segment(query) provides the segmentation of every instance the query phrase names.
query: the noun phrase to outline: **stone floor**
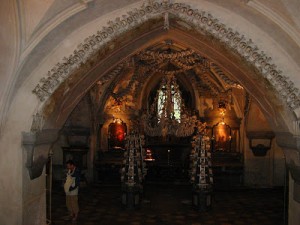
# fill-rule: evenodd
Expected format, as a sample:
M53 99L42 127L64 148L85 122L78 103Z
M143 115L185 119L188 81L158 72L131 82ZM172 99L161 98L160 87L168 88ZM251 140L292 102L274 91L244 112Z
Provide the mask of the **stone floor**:
M199 212L192 208L191 203L191 188L189 185L155 184L151 184L146 184L143 198L140 209L126 209L121 206L121 197L120 186L116 185L96 185L92 187L87 187L81 188L79 197L80 213L77 223L79 225L93 225L97 224L106 225L122 224L137 225L151 224L174 225L180 224L185 225L284 225L284 195L282 189L242 189L227 191L218 190L214 192L213 203L212 209L207 212ZM65 197L62 188L54 188L52 196L52 224L57 225L65 225L72 224L68 216L67 210L65 206Z

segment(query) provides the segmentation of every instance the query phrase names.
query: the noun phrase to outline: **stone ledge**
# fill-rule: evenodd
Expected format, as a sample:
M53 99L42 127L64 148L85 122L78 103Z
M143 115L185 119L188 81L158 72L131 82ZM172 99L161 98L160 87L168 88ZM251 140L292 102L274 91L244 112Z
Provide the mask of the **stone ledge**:
M52 129L46 129L48 130L43 130L35 132L22 132L22 145L24 149L27 153L26 166L29 172L30 178L31 180L36 178L40 176L42 174L44 166L48 160L49 150L52 144L57 140L58 134L58 130Z
M276 141L279 147L283 148L294 149L299 151L300 153L300 136L296 136L288 132L276 132Z

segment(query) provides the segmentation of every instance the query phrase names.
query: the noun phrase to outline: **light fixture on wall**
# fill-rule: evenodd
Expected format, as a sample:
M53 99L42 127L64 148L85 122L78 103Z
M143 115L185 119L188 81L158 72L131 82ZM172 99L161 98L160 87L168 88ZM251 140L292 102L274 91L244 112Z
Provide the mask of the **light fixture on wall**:
M113 117L113 123L122 124L123 122L121 119Z
M218 102L218 107L219 113L223 119L226 113L226 101L221 100L221 101Z
M224 116L219 123L219 125L225 125L226 124L224 120Z
M232 101L233 103L232 96L232 90L230 89L227 90L219 93L217 98L216 101L217 104L216 105L219 116L220 118L221 116L221 121L218 123L221 125L225 125L225 121L224 123L225 118L227 115L228 111L232 110L231 109Z
M222 100L221 99L218 103L218 110L221 117L221 122L220 120L219 125L224 125L226 124L224 120L224 118L226 114L226 105L227 105L226 101Z
M113 92L112 98L113 96L112 107L111 105L112 110L116 113L120 113L121 112L122 104L123 106L122 98L116 97L114 93Z
M249 146L255 156L266 156L268 150L270 150L272 145L272 141L275 136L275 134L271 131L259 131L253 132L255 131L249 132L248 130L247 135L247 136L249 140ZM253 144L254 140L257 143Z

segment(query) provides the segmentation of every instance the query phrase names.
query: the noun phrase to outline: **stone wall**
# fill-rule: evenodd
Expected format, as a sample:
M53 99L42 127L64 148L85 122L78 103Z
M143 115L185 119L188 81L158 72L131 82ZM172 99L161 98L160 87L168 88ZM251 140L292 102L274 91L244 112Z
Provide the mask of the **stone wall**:
M1 191L0 196L0 224L43 224L45 216L45 209L44 195L42 191L43 175L35 180L29 180L28 172L23 159L22 139L21 132L29 132L33 115L38 111L43 109L43 104L31 93L43 77L47 77L48 72L62 59L69 56L84 39L91 34L96 34L100 27L107 26L107 22L121 16L136 7L140 6L144 2L138 2L138 5L124 5L119 1L99 1L98 8L92 7L88 10L75 10L75 14L67 20L60 18L49 23L45 23L50 30L43 29L36 33L42 33L47 35L30 40L35 44L29 48L23 45L27 36L21 37L21 30L28 26L32 32L33 27L26 24L20 12L18 2L7 0L1 6L1 31L5 35L1 44L0 111L1 123L0 150L0 172L8 176L0 176ZM236 29L250 38L273 59L275 64L280 67L298 88L300 81L298 75L300 70L299 61L298 26L280 17L265 5L259 8L258 1L232 1L228 2L222 1L211 2L205 1L191 0L186 2L196 8L203 9L210 12L225 24ZM289 224L298 225L300 210L299 204L294 201L290 195ZM295 118L283 113L283 119L277 122L284 124L286 129L293 133L293 122ZM257 85L255 80L250 82L249 87ZM27 5L34 2L26 0L27 9L33 9ZM36 16L32 21L36 24L40 24ZM69 90L65 85L65 89L60 98ZM263 10L268 13L260 13L256 10ZM289 12L283 12L284 16L288 16ZM41 13L38 6L34 9ZM43 211L33 210L37 207ZM29 211L25 208L30 205L35 207L28 207ZM281 108L285 108L283 101ZM21 25L26 25L20 30ZM291 1L285 1L286 5ZM261 105L262 109L267 105ZM33 189L31 193L28 188ZM45 10L42 6L40 10ZM30 15L34 15L30 10ZM276 17L276 21L271 20ZM52 107L56 107L55 102ZM290 192L291 196L294 190ZM274 129L278 128L274 125Z
M246 134L244 142L245 172L244 181L246 186L255 187L265 187L282 186L284 185L285 171L285 158L282 150L276 143L276 138L269 138L268 135L271 130L269 123L264 116L256 103L252 101L250 110L247 118L246 119L246 133L253 133L253 135L258 134L257 137L250 137ZM267 151L265 156L255 156L250 146L250 139L252 138L252 146L257 146L258 144L262 144L269 147L271 139L271 149Z

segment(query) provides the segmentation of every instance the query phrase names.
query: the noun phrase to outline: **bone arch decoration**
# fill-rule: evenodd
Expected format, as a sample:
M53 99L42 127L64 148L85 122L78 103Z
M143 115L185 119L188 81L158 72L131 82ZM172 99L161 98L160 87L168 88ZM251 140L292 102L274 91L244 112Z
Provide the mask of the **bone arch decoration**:
M175 63L180 62L180 55L189 56L189 58L181 57L188 62L183 63L182 69L173 71L166 71L158 69L160 64L164 62L159 52L151 50L144 50L139 52L127 61L126 63L122 62L120 63L110 72L101 77L97 83L104 84L114 78L119 77L124 66L124 64L129 64L133 62L136 65L133 74L126 87L122 88L115 93L114 88L118 82L112 82L107 88L107 93L113 97L117 99L121 99L126 95L130 93L136 98L138 99L139 89L133 88L135 82L139 83L139 86L143 86L147 79L152 74L156 72L163 74L172 74L185 73L191 69L187 64L193 62L194 64L192 68L201 66L202 71L209 71L214 76L219 76L225 84L225 87L220 87L220 85L216 85L210 81L208 75L203 72L199 74L197 72L188 74L192 76L192 82L196 83L195 87L200 95L205 91L199 87L202 87L201 79L205 83L212 93L213 96L218 96L220 92L222 92L229 88L235 88L242 89L243 87L237 82L232 80L226 75L223 72L217 65L211 62L206 58L201 56L193 51L189 49L173 53L164 53L167 60L173 59L177 61ZM157 57L160 59L155 60L155 63L151 65L152 60ZM139 64L139 60L143 60L143 63ZM151 64L144 63L149 60ZM177 60L178 55L179 59ZM202 79L199 76L201 75Z
M271 57L269 57L255 45L251 39L248 39L243 35L222 23L204 10L194 9L186 3L171 3L163 1L152 1L142 5L140 8L136 8L124 15L118 17L113 21L108 21L108 26L104 27L95 34L85 39L69 57L64 57L62 61L58 63L50 70L46 76L42 78L32 91L41 101L45 101L68 76L83 64L93 55L101 49L108 42L125 32L137 26L150 19L162 17L163 14L170 13L176 17L181 19L185 22L194 26L196 30L201 32L205 31L221 42L222 42L233 51L237 53L249 63L256 67L260 72L271 84L286 103L290 110L294 110L300 107L300 96L298 88L294 87L294 83L289 80L287 76L283 75L281 70L277 69L276 65L272 63Z
M118 93L113 93L114 97L121 98L123 97L132 91L135 82L139 83L139 86L143 86L146 81L148 77L155 73L166 75L177 74L183 74L192 69L196 67L201 67L202 70L209 71L211 62L206 58L201 56L194 51L189 49L181 50L175 52L165 53L167 52L161 53L158 51L152 49L148 49L139 52L135 55L129 61L134 62L135 66L135 69L127 86L118 91ZM181 69L169 70L162 69L160 66L167 61L172 61L173 64L179 66L177 67ZM138 97L139 92L137 88L132 93L134 97ZM201 91L197 87L201 86L198 81L198 85L196 85L200 95ZM197 74L192 73L191 75L196 79ZM227 76L223 75L222 79ZM110 87L111 91L114 87Z

